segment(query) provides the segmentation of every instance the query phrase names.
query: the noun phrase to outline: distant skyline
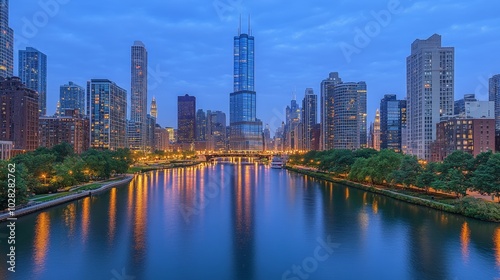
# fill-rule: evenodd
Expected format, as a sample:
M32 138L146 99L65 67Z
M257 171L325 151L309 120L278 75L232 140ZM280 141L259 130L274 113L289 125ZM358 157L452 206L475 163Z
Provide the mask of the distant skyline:
M455 100L474 92L479 100L488 100L488 80L492 75L500 73L500 59L497 54L500 47L500 20L497 16L500 3L483 0L473 2L444 0L437 3L430 1L367 1L352 3L347 0L303 2L273 1L240 1L218 0L201 3L197 1L150 1L146 4L129 0L122 0L120 4L90 0L85 2L64 0L40 1L53 4L43 8L37 1L18 0L10 2L10 23L15 35L15 54L29 45L48 55L48 74L47 115L55 112L60 86L70 81L83 85L92 78L103 78L113 80L130 94L130 45L138 39L148 46L149 58L149 75L148 106L155 95L158 106L158 124L176 128L177 96L188 94L197 97L197 108L229 112L229 95L233 88L233 38L238 32L240 12L243 18L242 32L247 30L247 15L251 14L252 32L255 37L257 117L274 130L285 118L285 108L294 95L301 102L305 88L312 88L319 94L321 81L331 72L339 72L344 80L366 81L368 89L368 122L373 121L376 110L385 94L395 94L402 100L406 95L406 58L415 39L425 39L435 33L442 35L443 45L455 47ZM360 30L368 30L368 35L361 41ZM346 50L351 51L351 55L345 55ZM17 54L14 65L18 65Z

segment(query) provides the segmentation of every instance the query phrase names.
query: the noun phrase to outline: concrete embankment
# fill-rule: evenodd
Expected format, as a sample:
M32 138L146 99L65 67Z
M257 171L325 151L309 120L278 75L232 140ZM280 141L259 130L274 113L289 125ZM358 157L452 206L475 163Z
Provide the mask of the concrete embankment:
M16 218L32 213L46 209L51 207L69 202L87 197L96 194L101 193L113 187L124 184L129 183L133 179L134 175L125 175L125 178L117 181L110 182L97 189L89 191L85 191L55 199L50 201L35 204L22 208L14 210L14 216L10 216L9 212L0 214L0 222L7 220L7 218Z

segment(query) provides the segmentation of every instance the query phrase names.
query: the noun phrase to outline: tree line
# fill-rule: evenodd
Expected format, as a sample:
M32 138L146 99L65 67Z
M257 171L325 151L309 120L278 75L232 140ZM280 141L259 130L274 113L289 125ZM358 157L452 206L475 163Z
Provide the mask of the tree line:
M59 189L64 188L93 180L107 179L117 174L121 174L126 173L133 161L133 157L129 149L120 149L115 151L105 150L97 150L91 149L79 155L74 153L73 147L67 143L63 143L50 148L41 147L34 151L18 155L7 161L0 161L0 209L5 209L7 200L7 192L8 164L16 164L16 169L15 173L16 179L16 204L19 205L27 202L27 200L33 193L39 194L55 192Z
M441 162L430 162L420 161L414 156L397 153L391 150L384 150L378 151L371 149L361 149L355 151L345 150L311 151L303 155L296 154L290 157L291 163L315 167L324 172L329 172L339 177L362 183L377 184L390 186L401 185L405 187L414 187L422 189L428 192L430 188L437 190L455 194L459 199L466 196L468 191L476 191L482 194L500 198L500 154L489 152L482 153L475 157L463 151L455 151Z

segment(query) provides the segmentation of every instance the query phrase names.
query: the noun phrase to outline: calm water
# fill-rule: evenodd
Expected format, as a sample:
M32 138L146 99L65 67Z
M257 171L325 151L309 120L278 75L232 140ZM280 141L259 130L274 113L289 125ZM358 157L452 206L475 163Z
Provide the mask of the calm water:
M67 204L21 218L17 222L17 270L15 274L5 272L6 253L5 224L1 224L1 265L0 279L104 279L120 280L145 279L218 279L294 279L500 279L500 226L444 213L338 185L322 182L300 175L259 165L241 165L220 164L163 171L138 176L127 186L118 187L98 196Z

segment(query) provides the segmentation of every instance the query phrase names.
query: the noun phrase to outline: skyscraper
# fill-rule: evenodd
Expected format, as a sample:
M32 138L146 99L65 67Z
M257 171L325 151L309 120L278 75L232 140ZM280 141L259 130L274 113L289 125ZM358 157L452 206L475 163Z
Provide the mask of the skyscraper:
M495 107L496 131L500 133L500 74L496 75L494 75L489 81L489 101L494 101L495 103Z
M39 122L38 105L38 94L34 91L24 86L20 79L16 77L4 78L0 78L0 102L3 106L0 106L0 131L0 141L12 141L14 145L13 150L29 151L34 150L39 146L38 137Z
M91 148L100 149L107 149L114 150L126 147L126 138L127 122L126 118L127 112L127 94L126 90L118 86L112 81L105 79L93 79L87 83L87 100L89 100L90 105L88 109L90 120L90 143Z
M373 140L372 147L372 148L378 151L382 150L381 149L381 120L380 113L379 109L376 110L375 119L373 125L373 136L372 142Z
M259 151L263 149L262 132L262 122L256 118L256 94L254 86L254 37L251 36L250 27L248 34L240 34L234 37L234 92L230 94L230 128L231 132L230 141L230 149L240 151Z
M151 103L150 111L150 115L156 119L157 119L158 114L157 109L157 105L155 97L153 97Z
M367 147L366 99L367 97L367 87L365 82L353 82L343 83L337 72L332 72L327 79L323 80L321 84L322 96L322 129L321 133L322 145L322 150L339 149L347 149L352 150Z
M0 0L0 64L0 76L5 78L13 76L14 52L14 34L13 30L9 26L9 0Z
M207 115L203 109L198 109L196 115L196 131L195 135L196 141L206 141L207 139L206 135L207 133Z
M396 95L392 94L388 94L381 100L380 107L380 149L390 149L398 152L402 151L403 136L402 132L404 123L406 107L406 101L402 100L397 100Z
M27 47L26 50L19 50L19 76L24 84L29 88L38 92L39 96L39 113L42 117L46 115L47 82L47 56L43 53L32 47Z
M83 87L77 85L70 81L68 84L62 85L60 87L60 92L59 109L60 115L64 115L66 111L78 110L78 114L81 118L85 113L85 91Z
M196 99L194 96L190 96L187 94L184 96L178 96L178 125L177 142L183 144L193 144L195 140L196 132Z
M220 151L226 149L226 113L219 111L212 111L208 110L207 113L207 137L206 135L207 141L207 149L215 151Z
M327 92L332 92L333 88L338 84L342 82L338 72L330 72L329 77L321 82L321 95L320 116L321 120L320 139L320 150L328 150L333 149L334 144L333 143L333 96Z
M312 88L307 88L305 94L303 101L302 108L303 112L302 117L302 122L304 126L304 149L308 150L312 150L312 135L313 129L317 122L317 96L314 92Z
M435 34L425 40L416 39L411 46L411 53L407 58L407 99L408 121L408 152L422 159L431 160L431 154L430 145L436 138L436 124L440 122L440 118L445 115L453 115L454 111L454 47L441 47L441 35Z
M129 138L128 140L130 148L137 150L145 150L148 142L147 129L147 87L148 65L148 54L144 44L140 41L135 41L133 46L131 48L131 109L130 120L135 125L134 134L129 130Z

